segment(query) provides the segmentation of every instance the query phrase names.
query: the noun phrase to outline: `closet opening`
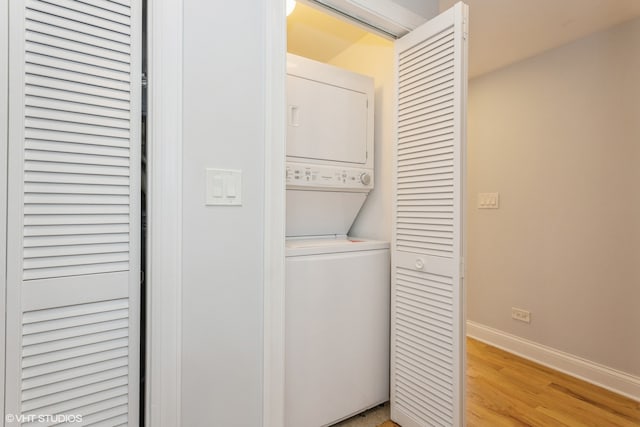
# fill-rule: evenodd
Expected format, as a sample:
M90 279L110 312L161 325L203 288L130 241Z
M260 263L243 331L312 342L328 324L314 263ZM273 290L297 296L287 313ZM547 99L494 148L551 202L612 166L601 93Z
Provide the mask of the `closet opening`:
M285 293L285 426L301 425L305 419L312 425L333 425L386 401L392 402L381 417L406 425L461 424L463 419L464 341L462 276L464 155L466 96L467 6L460 4L431 19L422 18L405 37L395 40L369 32L370 28L346 23L342 14L307 1L299 4L287 20L287 140ZM388 361L370 369L367 379L350 379L349 384L365 385L366 390L384 390L385 396L372 398L358 406L337 410L347 399L331 405L331 392L322 397L326 377L345 378L338 372L357 372L359 357L349 358L343 349L367 335L386 342L368 354L384 355ZM347 102L340 90L366 93L348 85L350 72L373 81L373 99L368 100L372 116L373 147L362 160L362 168L373 159L370 174L348 168L360 159L352 141L356 138L358 120L347 120L354 125L338 125L354 111L341 112ZM370 299L379 287L376 279L365 278L372 286L357 287L359 280L350 279L362 265L347 261L350 250L337 248L339 239L362 242L372 238L391 247L392 257L376 261L377 265L386 264L386 273L373 273L374 278L385 277L386 304L375 305ZM344 328L332 326L340 308L351 302L349 292L361 295L362 302L342 324L358 323L360 310L368 316L368 332L349 332L353 339L340 342ZM340 192L353 192L338 203L344 216L355 209L355 214L331 227L331 211L330 201ZM312 343L305 341L305 334L327 338L325 348L335 349L330 358L320 351L305 352ZM334 298L324 298L334 283L349 277ZM319 303L331 319L312 318ZM323 245L294 239L321 238L333 243ZM344 188L359 179L369 189ZM344 153L334 148L338 138L344 138ZM325 90L310 87L317 82L333 88ZM434 383L433 378L446 378L444 387ZM336 263L335 268L317 267L324 262ZM352 204L357 191L367 194ZM304 303L313 299L318 305L305 307ZM315 402L328 402L320 409ZM321 196L334 191L333 198ZM307 400L305 390L315 397Z
M391 147L393 56L393 42L346 21L341 14L329 15L326 11L300 2L287 19L287 112L288 116L286 162L287 176L286 207L285 394L285 427L306 424L348 426L350 418L362 412L366 418L379 417L381 423L389 419L389 402L390 314L390 242ZM313 402L325 401L333 394L333 401L321 405ZM329 177L336 174L344 176L337 181Z

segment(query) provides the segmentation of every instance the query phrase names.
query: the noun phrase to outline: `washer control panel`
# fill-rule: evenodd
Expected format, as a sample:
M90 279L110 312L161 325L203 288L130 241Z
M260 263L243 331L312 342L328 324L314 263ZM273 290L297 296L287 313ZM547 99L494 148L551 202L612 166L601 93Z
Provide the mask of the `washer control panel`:
M304 163L286 162L286 182L287 188L312 188L325 189L332 188L345 191L370 191L373 187L373 170L365 168L356 168L333 166L327 166Z

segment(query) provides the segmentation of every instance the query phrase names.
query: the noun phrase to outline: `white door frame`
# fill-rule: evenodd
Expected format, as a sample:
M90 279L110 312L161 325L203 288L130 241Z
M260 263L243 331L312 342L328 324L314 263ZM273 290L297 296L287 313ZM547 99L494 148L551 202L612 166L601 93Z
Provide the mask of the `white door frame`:
M0 28L4 29L0 34L0 148L0 174L0 242L3 242L0 246L0 379L2 383L0 390L0 422L4 422L5 418L4 405L5 383L5 334L6 300L6 261L7 239L6 231L7 227L7 180L8 166L7 162L8 148L8 96L9 36L8 31L9 25L9 6L7 1L0 9Z
M148 75L147 180L147 252L146 281L147 327L145 425L155 427L180 427L181 380L182 234L182 96L183 0L149 0L147 4Z
M264 234L263 341L263 427L282 427L284 423L284 370L285 364L284 345L285 241L285 179L286 129L286 29L285 0L268 0L265 27L265 64L266 68L265 119L265 174L264 181L265 201Z
M147 284L152 283L147 289L146 425L156 427L180 427L181 386L182 250L182 96L183 0L148 0L148 68L149 72L147 146L148 176L147 197L148 209ZM285 0L266 0L264 55L265 61L265 188L264 222L263 413L263 427L282 427L284 423L284 283L285 188L284 177L286 123L285 106L286 44Z

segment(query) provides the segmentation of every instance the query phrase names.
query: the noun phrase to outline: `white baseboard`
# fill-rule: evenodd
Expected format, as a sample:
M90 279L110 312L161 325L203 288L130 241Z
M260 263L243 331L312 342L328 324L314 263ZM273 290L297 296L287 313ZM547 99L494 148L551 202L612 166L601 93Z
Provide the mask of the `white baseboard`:
M472 321L467 321L467 335L470 337L556 370L612 391L640 402L640 378L581 358L504 332Z

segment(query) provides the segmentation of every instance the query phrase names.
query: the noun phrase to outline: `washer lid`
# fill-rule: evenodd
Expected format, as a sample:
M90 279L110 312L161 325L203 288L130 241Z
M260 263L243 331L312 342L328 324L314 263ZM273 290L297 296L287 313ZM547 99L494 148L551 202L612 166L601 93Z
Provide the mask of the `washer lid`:
M389 242L354 237L338 236L330 236L326 237L321 237L310 239L286 239L286 257L337 253L386 249L390 247Z

